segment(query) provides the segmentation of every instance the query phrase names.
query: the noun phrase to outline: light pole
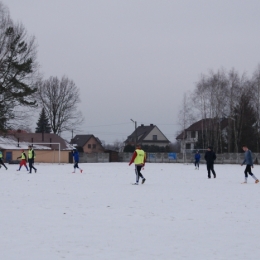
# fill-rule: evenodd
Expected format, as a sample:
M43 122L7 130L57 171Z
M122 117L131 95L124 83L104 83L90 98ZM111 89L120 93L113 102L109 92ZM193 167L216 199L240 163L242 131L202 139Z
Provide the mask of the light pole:
M135 122L135 147L137 144L137 130L136 132L137 126L137 122L132 119L130 119L134 124Z

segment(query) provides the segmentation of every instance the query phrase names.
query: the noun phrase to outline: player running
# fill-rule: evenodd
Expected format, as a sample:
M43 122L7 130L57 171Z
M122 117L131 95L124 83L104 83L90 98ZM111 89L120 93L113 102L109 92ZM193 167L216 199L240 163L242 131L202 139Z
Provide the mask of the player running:
M26 163L27 161L27 157L24 151L25 150L21 150L21 152L22 152L20 157L17 157L17 159L20 159L21 157L20 165L19 169L16 171L20 171L21 167L23 166L27 167L26 168L28 172L29 170Z
M78 162L79 164L79 154L76 148L74 148L72 152L73 157L74 161L74 171L71 173L75 173L76 172L76 168L78 168L80 171L81 174L83 171L80 167L79 169Z
M242 183L246 184L247 182L248 174L252 176L251 177L255 180L255 183L258 183L259 181L254 175L251 171L251 168L253 168L253 162L251 150L248 149L247 145L243 145L243 147L242 148L245 153L244 156L244 160L241 165L242 167L244 163L245 165L246 163L246 167L244 172L245 174L245 181Z

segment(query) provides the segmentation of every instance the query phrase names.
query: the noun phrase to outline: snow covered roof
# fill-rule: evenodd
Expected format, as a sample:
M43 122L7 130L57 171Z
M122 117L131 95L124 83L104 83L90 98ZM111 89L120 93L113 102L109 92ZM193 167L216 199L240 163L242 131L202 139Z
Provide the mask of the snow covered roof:
M46 144L36 144L39 143L45 143L39 139L39 141L36 134L29 134L31 133L26 134L22 133L24 134L17 136L10 135L6 136L0 136L0 149L11 149L13 150L28 149L28 145L32 145L33 144L34 149L45 150L47 150L58 149L58 145L52 144L47 144L47 140L50 141L46 138ZM55 138L51 139L53 143L60 143L60 149L63 150L72 150L73 146L63 139L59 137L59 139ZM30 141L32 140L32 135L33 137L34 142Z

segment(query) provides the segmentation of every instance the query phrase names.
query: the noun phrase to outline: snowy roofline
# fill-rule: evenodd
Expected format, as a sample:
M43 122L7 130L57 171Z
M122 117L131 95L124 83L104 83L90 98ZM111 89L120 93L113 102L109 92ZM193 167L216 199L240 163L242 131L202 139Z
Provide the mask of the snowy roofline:
M11 136L6 137L0 136L0 149L20 150L22 149L27 150L29 145L32 145L34 149L43 150L52 150L53 148L46 146L47 144L45 145L33 144L29 142L19 142L19 146L18 147L18 142L16 138ZM69 144L69 143L65 141L67 148L61 150L63 150L68 151L73 149L73 146ZM53 144L55 144L54 142Z

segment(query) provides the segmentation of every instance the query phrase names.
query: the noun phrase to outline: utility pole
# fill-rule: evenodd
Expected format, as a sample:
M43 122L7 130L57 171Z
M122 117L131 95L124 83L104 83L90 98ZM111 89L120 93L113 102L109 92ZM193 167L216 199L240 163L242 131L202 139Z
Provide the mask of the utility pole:
M129 119L134 123L135 123L135 147L137 144L137 140L138 142L137 137L137 130L136 132L137 126L137 121L132 120L134 119Z

